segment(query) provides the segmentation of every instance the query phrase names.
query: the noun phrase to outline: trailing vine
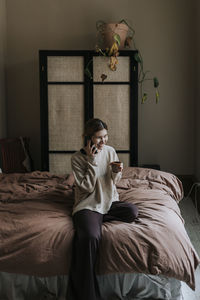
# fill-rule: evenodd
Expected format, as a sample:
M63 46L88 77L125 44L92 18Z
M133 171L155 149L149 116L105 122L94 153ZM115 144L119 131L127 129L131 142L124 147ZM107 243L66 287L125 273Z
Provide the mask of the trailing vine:
M140 50L136 47L135 38L135 30L129 25L125 19L123 19L118 23L116 23L116 28L120 24L124 24L128 27L128 32L127 36L125 40L124 47L131 47L131 44L133 44L133 49L137 51L134 56L134 57L138 64L139 69L138 76L138 82L140 89L141 99L141 103L145 103L148 98L147 92L144 92L144 81L153 81L153 86L155 90L155 99L157 104L159 100L159 91L158 89L159 85L159 81L157 77L149 77L150 71L148 70L144 70L144 65L142 56ZM120 35L113 31L112 30L113 43L111 46L104 49L100 46L104 39L104 31L106 23L100 20L96 22L97 34L97 43L95 47L95 51L100 55L107 57L109 57L109 62L108 67L109 65L110 70L115 71L117 70L118 58L119 54L119 48L121 44L121 40ZM85 74L92 80L92 75L89 68L91 62L90 60L85 69ZM108 77L105 73L101 75L102 83Z

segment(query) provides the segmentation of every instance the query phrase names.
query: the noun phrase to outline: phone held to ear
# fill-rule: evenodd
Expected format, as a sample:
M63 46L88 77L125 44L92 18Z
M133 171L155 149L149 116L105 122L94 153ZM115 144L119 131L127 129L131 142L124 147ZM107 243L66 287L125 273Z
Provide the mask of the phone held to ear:
M85 138L84 146L87 146L88 140L91 140L91 142L90 147L91 147L95 144L92 142L91 137L87 136ZM97 148L94 153L95 154L99 153L98 152Z

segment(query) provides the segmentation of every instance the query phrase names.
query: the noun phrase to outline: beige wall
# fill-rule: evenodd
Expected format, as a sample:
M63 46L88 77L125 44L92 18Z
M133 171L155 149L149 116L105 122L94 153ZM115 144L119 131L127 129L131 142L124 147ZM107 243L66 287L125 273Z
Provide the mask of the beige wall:
M40 123L38 53L38 49L93 49L95 44L95 37L96 33L95 24L96 20L115 21L126 18L136 31L136 42L143 55L145 68L157 75L160 81L160 103L156 106L153 97L144 105L139 104L139 163L159 163L162 169L179 174L194 174L194 168L194 42L194 14L193 1L183 0L126 0L122 1L110 0L69 0L44 0L40 1L30 0L7 0L8 28L7 41L8 45L7 60L7 90L8 112L8 136L28 135L31 139L31 149L36 168L40 167Z
M5 60L6 40L6 0L0 0L0 138L2 138L6 137L6 112L5 93Z
M195 126L195 175L199 182L200 180L200 4L199 0L196 0L197 6L197 15L196 19L197 21L196 26L197 30L196 34L197 48L196 62L197 68L196 72L197 78L197 85L195 101L196 101L195 106L195 121L196 119Z

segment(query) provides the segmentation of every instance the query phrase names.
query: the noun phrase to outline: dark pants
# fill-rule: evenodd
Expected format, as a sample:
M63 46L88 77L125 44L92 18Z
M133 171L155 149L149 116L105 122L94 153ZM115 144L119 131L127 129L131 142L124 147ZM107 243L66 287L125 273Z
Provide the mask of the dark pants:
M95 265L99 243L101 236L101 231L102 223L108 221L116 220L129 223L134 221L138 214L138 210L136 206L130 203L118 201L117 202L113 202L111 207L107 214L104 215L90 210L85 209L78 212L74 214L73 218L75 230L75 234L73 248L71 269L69 281L69 286L67 300L97 300L99 297L99 293L97 281L95 273Z

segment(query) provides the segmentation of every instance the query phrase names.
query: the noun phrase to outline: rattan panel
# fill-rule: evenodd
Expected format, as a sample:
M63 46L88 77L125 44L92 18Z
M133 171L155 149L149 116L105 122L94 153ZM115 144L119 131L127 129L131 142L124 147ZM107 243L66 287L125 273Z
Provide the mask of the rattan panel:
M58 82L65 82L83 81L84 79L84 58L80 56L49 56L47 61L47 65L48 71L47 70L48 77L48 81L51 82L53 81Z
M50 154L49 157L49 170L51 173L58 174L68 174L72 173L71 162L71 160L72 154Z
M109 143L117 150L130 150L130 132L129 109L130 105L129 104L129 85L95 85L94 88L94 117L99 118L106 122L108 126L109 139Z
M110 70L109 65L109 57L104 57L98 56L93 58L93 65L94 81L97 82L102 81L101 76L103 74L107 75L106 82L114 82L112 81L121 82L128 82L130 79L130 58L128 57L118 57L118 59L117 70L115 71Z
M48 85L48 106L49 140L49 150L78 150L82 145L82 137L84 122L84 89L83 85Z
M126 167L130 166L130 154L126 153L118 153L119 160L122 162L123 162L124 167Z

